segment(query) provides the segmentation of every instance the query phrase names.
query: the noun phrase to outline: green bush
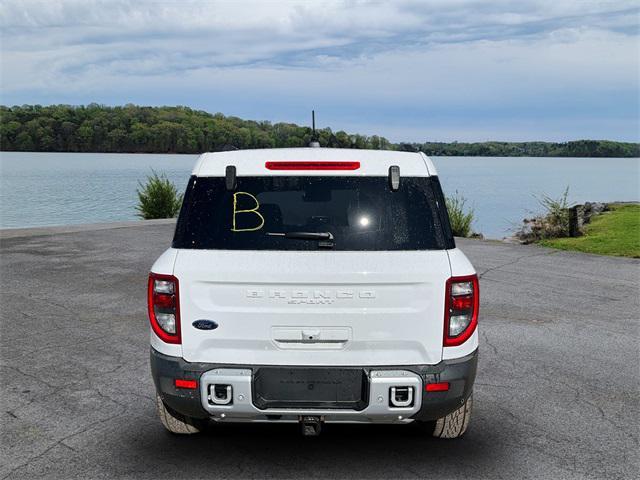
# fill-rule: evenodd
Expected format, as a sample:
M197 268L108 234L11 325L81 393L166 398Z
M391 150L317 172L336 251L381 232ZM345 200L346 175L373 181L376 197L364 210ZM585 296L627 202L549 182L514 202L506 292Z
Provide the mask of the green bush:
M172 218L176 216L181 206L183 195L179 194L174 184L172 184L163 172L160 176L152 169L152 175L147 177L147 181L144 185L139 181L140 188L137 191L139 202L136 208L138 215L144 219L151 219Z
M473 209L465 210L466 199L456 191L454 196L446 197L446 204L449 215L451 225L454 236L464 237L468 237L472 235L471 225L474 218L474 213Z
M554 198L544 194L540 196L534 196L544 211L540 214L534 214L534 217L523 219L523 225L515 232L514 236L524 243L533 243L548 239L560 238L569 236L569 211L570 205L568 200L569 190L568 185L559 198Z
M568 200L569 186L567 186L563 193L559 198L555 199L545 194L540 197L536 197L538 201L545 211L544 215L546 227L542 233L544 238L553 238L569 236L569 204Z

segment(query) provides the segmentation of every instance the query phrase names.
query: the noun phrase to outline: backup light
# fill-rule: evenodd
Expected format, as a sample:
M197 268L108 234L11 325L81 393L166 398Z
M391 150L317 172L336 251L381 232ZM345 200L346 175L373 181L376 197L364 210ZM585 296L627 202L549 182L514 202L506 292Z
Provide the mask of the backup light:
M156 319L160 327L166 332L172 334L176 334L176 323L174 314L166 313L156 313Z
M449 324L449 334L452 338L460 335L470 323L470 315L464 314L466 315L454 315L450 317Z
M444 327L443 346L455 346L460 345L470 338L477 326L478 313L479 307L479 285L477 275L460 277L452 277L447 280L445 290L445 304Z
M473 295L473 282L456 282L451 284L451 296Z
M160 294L167 294L172 295L174 292L174 282L167 280L154 280L154 292Z
M154 273L150 273L148 283L148 311L150 323L153 331L163 342L174 344L181 344L179 305L179 296L178 279L171 275L163 275Z

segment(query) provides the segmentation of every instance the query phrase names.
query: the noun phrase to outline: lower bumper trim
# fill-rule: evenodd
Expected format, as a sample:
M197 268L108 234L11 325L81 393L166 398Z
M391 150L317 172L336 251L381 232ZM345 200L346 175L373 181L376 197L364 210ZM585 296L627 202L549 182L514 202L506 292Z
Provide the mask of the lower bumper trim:
M264 403L256 399L254 385L256 375L261 369L278 368L273 366L225 365L187 362L180 358L167 356L151 349L151 368L157 391L170 409L192 418L212 418L218 421L268 421L297 422L301 416L323 416L323 421L333 422L406 423L416 419L425 421L438 419L457 409L471 393L476 374L478 351L459 359L443 361L435 365L363 367L283 367L282 371L318 369L326 371L333 370L352 370L361 372L365 385L362 386L360 403L356 402L346 408L324 408L319 404L312 407L304 404L296 405L286 398L281 402ZM199 390L175 389L174 378L194 379L198 381ZM412 398L409 405L398 407L391 403L392 388L403 392L402 399L396 399L401 406L407 398L405 386L411 389ZM426 383L449 382L449 391L425 392ZM287 389L285 381L277 388L270 387L271 398L283 398L281 388ZM224 393L227 386L231 386L230 401L226 402ZM308 388L313 382L302 385Z
M215 419L225 420L240 419L268 419L278 414L281 419L296 419L301 416L323 416L324 421L354 419L359 418L363 421L371 421L391 422L409 418L420 410L421 396L416 394L412 402L405 406L398 407L391 404L389 396L392 388L401 387L408 388L417 393L422 389L422 380L417 374L407 371L370 371L368 377L368 395L366 399L367 405L359 411L353 408L310 408L305 406L289 408L275 407L261 408L254 402L252 392L252 369L219 368L205 372L200 379L201 402L204 409ZM232 401L224 405L217 403L214 396L216 386L230 386L233 392Z

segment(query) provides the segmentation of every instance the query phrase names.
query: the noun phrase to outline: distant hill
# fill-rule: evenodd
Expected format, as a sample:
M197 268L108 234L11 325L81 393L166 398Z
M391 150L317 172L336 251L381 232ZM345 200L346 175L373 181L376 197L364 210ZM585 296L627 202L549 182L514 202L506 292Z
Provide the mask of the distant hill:
M0 106L0 150L7 151L149 153L196 153L229 149L292 147L307 146L311 140L310 127L287 123L246 120L217 113L213 114L184 107L147 107L132 105L117 107L90 104L85 106L53 105L49 106L29 105L10 107ZM324 128L318 131L319 143L326 147L422 151L429 155L468 156L546 156L569 157L640 157L640 144L600 140L582 140L563 143L539 142L516 142L448 143L435 142L415 143L391 143L385 137L354 134Z

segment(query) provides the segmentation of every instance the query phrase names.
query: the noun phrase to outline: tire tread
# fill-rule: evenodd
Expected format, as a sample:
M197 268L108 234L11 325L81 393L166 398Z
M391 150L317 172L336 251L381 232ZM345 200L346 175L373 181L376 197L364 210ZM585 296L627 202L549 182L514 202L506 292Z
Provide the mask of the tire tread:
M471 415L473 402L473 395L470 395L464 403L458 409L443 417L437 420L433 432L433 436L439 438L452 439L462 437L466 431L468 427Z
M200 430L186 421L186 419L180 419L173 415L167 408L159 395L156 395L156 401L157 411L161 421L166 430L174 434L192 434L199 433Z

